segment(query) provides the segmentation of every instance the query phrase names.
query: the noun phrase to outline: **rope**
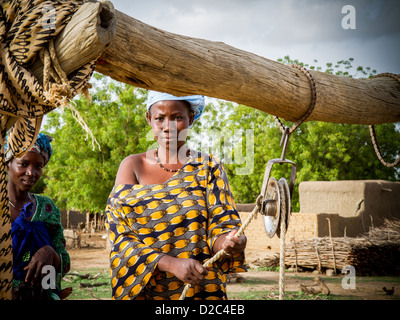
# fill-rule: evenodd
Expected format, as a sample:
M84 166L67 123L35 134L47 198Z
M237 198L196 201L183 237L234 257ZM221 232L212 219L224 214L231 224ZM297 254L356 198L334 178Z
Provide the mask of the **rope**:
M45 47L40 53L40 57L43 63L43 85L46 90L45 94L47 99L62 109L66 106L68 106L72 113L73 117L79 124L86 133L86 141L90 134L93 150L95 150L95 142L97 145L100 151L101 149L97 140L79 112L73 105L72 96L72 91L70 87L68 77L62 68L58 60L54 44L54 39L49 42L48 48ZM84 94L90 85L89 83L83 90ZM55 82L49 82L51 77Z
M289 131L288 133L290 134L294 132L305 120L309 118L315 107L317 99L317 95L316 84L314 79L309 71L304 67L299 65L294 64L289 66L299 69L301 71L305 74L310 85L311 91L311 99L309 107L305 114L295 123ZM280 128L282 133L284 133L285 129L285 127L277 116L274 116L275 121L276 121Z
M285 275L284 271L285 267L285 243L286 221L286 201L281 201L280 234L280 257L279 280L279 300L284 300L285 292ZM281 184L277 184L279 185L280 192L281 194L285 194L285 190Z
M291 67L297 68L305 74L310 85L311 91L311 99L310 104L305 114L289 129L284 126L278 116L273 116L280 129L283 135L281 143L282 144L286 134L286 142L283 147L282 160L286 151L286 147L288 136L294 132L305 120L307 120L312 113L315 107L317 100L317 94L316 83L310 72L304 67L296 64L292 64ZM286 226L286 205L285 201L281 201L281 218L280 226L281 230L280 235L280 257L279 280L279 300L284 300L285 292L285 275L284 271L285 265L285 238ZM279 185L280 190L282 195L284 193L283 186Z
M263 198L263 196L259 195L256 201L256 205L247 219L243 225L242 223L242 225L238 231L235 236L239 238L242 234L243 236L244 231L250 223L257 215L261 210L261 206ZM223 256L227 254L224 249L222 249L218 252L210 259L203 264L203 267L207 268L217 261ZM188 291L191 287L191 284L187 284L184 289L179 299L180 300L184 300L186 296Z
M371 138L374 149L379 160L383 165L390 168L393 167L397 166L400 162L400 154L398 157L393 163L389 163L384 160L380 149L378 144L374 125L369 125L370 133ZM390 73L382 73L373 77L373 78L384 77L389 77L393 79L398 81L400 84L400 78L398 75Z

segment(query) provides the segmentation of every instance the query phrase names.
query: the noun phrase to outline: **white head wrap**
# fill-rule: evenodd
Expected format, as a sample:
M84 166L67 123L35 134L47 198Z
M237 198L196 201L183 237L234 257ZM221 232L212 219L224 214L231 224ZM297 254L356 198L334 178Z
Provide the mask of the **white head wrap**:
M148 96L146 103L148 111L152 105L160 101L167 101L171 100L176 101L187 101L190 105L191 109L194 113L194 120L197 120L201 115L205 107L205 100L204 96L197 95L178 97L167 93L163 93L155 91L149 91Z

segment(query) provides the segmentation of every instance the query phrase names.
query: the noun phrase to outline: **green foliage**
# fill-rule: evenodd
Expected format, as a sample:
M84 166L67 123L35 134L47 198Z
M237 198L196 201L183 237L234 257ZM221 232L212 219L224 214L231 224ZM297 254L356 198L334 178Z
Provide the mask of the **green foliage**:
M311 70L319 71L340 76L354 77L358 77L360 75L366 77L370 77L377 74L377 72L374 68L372 71L370 67L365 67L365 71L363 66L358 66L355 73L353 74L350 72L354 72L354 68L352 64L354 62L354 58L350 58L347 60L342 60L338 61L334 64L330 62L326 63L326 67L324 71L321 66L315 66L303 63L296 59L292 61L288 55L283 58L279 58L277 61L281 63L289 65L292 64L297 64L305 67ZM314 63L319 63L315 58Z
M82 96L75 100L76 108L89 127L100 146L101 151L96 144L94 150L91 139L74 118L71 110L67 109L63 111L50 113L45 128L56 140L52 143L54 151L51 159L47 166L45 183L47 187L45 193L52 197L60 208L64 208L100 212L104 211L109 193L112 189L120 162L129 154L144 152L152 142L145 140L150 129L145 118L146 109L143 103L147 95L147 91L134 88L130 86L112 81L105 77L96 74L95 86L91 93L92 99L91 103Z

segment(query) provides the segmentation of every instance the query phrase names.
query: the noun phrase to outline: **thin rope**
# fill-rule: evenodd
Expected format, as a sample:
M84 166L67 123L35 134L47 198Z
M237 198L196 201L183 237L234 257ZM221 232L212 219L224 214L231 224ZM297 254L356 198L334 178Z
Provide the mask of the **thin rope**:
M247 219L244 224L243 224L235 235L237 237L241 237L239 236L243 235L244 231L250 223L257 215L261 210L261 206L263 198L263 196L259 195L256 201L256 205ZM215 262L219 260L222 256L226 255L225 249L221 249L220 251L216 253L213 257L204 263L202 266L206 268L210 266ZM191 287L191 284L187 284L184 289L179 299L180 300L184 300L186 297L188 291Z

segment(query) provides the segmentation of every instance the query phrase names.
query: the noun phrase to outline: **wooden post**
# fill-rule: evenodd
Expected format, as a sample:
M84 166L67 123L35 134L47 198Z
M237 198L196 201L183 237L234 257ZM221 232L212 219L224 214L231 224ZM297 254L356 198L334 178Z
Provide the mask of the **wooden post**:
M330 241L332 253L333 261L333 273L336 274L336 269L337 269L335 253L334 244L333 244L331 228L331 223L330 218L326 218L328 222L329 234Z
M70 227L70 210L68 209L66 213L66 229L69 229Z
M322 265L321 260L318 249L318 241L317 226L317 222L315 222L315 250L318 262L318 269L319 273L322 273Z
M293 246L295 258L295 271L297 276L298 271L298 267L297 252L296 241L294 236L293 239Z
M311 90L306 76L299 70L230 46L221 42L215 42L187 37L163 31L141 22L119 11L115 11L117 22L116 37L109 47L102 53L95 70L117 80L142 88L168 92L176 95L199 94L236 102L291 121L297 121L307 111L311 98ZM327 122L355 124L376 124L400 121L400 84L392 78L358 79L337 76L315 71L310 71L316 83L317 91L317 102L314 110L309 119Z
M91 226L90 223L90 212L88 211L86 211L86 225L85 230L86 228L86 233L90 233Z

